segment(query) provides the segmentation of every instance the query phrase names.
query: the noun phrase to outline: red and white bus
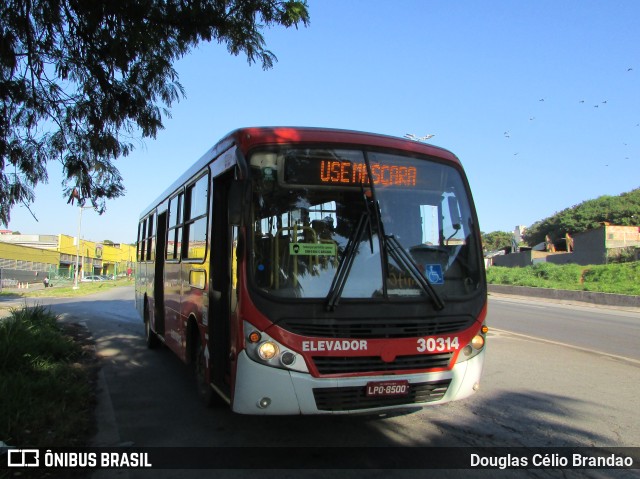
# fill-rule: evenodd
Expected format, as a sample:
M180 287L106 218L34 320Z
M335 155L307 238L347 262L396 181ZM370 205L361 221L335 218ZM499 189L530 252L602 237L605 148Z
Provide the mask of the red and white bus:
M438 404L470 396L479 386L485 352L487 293L479 229L469 187L461 162L448 150L411 140L361 132L313 128L276 127L239 129L227 135L141 213L137 240L136 306L144 322L148 347L164 344L194 368L199 394L208 405L222 397L235 412L246 414L318 414L366 412Z

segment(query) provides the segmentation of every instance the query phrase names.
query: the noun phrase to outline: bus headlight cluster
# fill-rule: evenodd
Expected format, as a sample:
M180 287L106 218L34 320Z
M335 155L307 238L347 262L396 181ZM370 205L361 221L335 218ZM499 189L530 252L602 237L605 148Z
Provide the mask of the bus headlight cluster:
M244 322L246 352L250 358L257 362L273 367L304 372L309 372L303 357L295 352L288 349L266 334L266 333L257 331L251 324Z
M486 334L488 331L488 327L484 324L481 329L463 349L458 357L458 362L460 362L468 360L479 354L483 350L485 343Z

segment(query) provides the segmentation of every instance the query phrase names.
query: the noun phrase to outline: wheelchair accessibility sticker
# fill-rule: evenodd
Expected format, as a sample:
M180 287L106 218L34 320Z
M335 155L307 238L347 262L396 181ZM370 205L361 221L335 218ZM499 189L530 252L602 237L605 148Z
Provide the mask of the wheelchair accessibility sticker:
M427 278L430 283L436 285L440 285L444 284L444 277L441 264L426 264L425 274Z

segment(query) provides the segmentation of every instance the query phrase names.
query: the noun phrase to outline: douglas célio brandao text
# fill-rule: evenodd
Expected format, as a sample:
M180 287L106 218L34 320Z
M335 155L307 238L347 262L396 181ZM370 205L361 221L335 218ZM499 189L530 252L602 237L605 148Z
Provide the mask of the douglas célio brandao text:
M633 468L635 460L631 457L612 453L602 454L586 455L582 453L569 452L565 454L557 453L535 453L524 455L511 454L490 456L474 453L470 454L470 468L495 468L499 469L522 468L582 468L587 469L592 468L596 469L603 468Z

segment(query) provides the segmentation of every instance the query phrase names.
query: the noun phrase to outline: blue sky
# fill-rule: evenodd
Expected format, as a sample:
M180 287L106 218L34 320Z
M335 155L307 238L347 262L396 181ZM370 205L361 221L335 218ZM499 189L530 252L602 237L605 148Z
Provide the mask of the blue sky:
M567 207L603 195L616 195L640 187L640 1L634 0L502 1L452 0L308 0L312 23L305 29L272 28L264 32L268 47L279 58L273 69L264 72L259 65L249 66L244 57L232 57L222 44L204 44L175 65L188 96L175 106L156 140L144 140L131 155L115 162L123 176L127 195L107 203L107 212L101 216L88 208L82 215L82 237L92 241L135 242L139 212L220 138L237 127L271 125L337 127L401 136L434 134L429 142L453 151L466 167L483 232L510 231L517 225L529 225ZM78 208L67 204L61 193L59 164L49 166L49 184L38 186L32 210L39 222L23 207L13 209L9 229L26 234L78 234Z

